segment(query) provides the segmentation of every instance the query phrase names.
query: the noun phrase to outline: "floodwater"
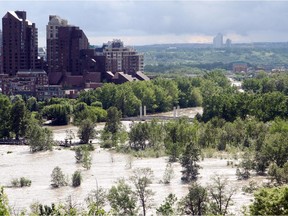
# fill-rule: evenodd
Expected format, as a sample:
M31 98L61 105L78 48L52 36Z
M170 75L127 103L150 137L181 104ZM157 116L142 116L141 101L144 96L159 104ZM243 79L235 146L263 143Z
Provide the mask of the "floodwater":
M188 185L181 182L181 165L178 163L173 163L174 177L169 185L165 185L161 183L167 162L167 157L155 158L134 158L131 163L132 168L128 167L131 161L131 156L112 152L101 148L96 144L96 150L92 152L92 166L90 170L85 170L80 164L76 164L74 151L68 149L56 148L52 151L42 152L31 154L28 146L0 146L0 185L5 186L11 186L11 179L23 177L29 178L32 182L31 187L17 188L13 188L9 187L5 188L5 192L8 196L10 205L17 211L25 208L29 211L30 204L37 202L44 204L48 204L61 202L65 202L70 195L72 200L80 206L84 206L86 198L90 191L96 189L97 185L109 190L118 178L124 178L128 180L131 175L134 168L144 168L149 167L153 170L154 176L151 188L155 193L154 198L155 207L157 207L161 204L169 193L174 193L179 199L188 193ZM213 158L207 158L200 162L201 169L198 181L201 185L206 186L211 183L211 178L217 174L227 178L227 185L229 189L236 189L236 192L232 198L235 204L229 209L237 215L241 214L241 207L250 203L253 195L245 194L240 190L244 185L248 185L249 181L238 181L235 174L236 172L236 167L227 166L227 159ZM52 170L58 165L65 174L71 178L72 174L77 170L82 170L83 181L80 187L74 188L70 186L54 189L50 185ZM71 126L52 127L55 140L64 140L67 135L67 130L71 130L75 136L73 141L77 141L77 127ZM181 111L182 114L194 115L202 109L197 109ZM104 123L97 124L97 130L103 129ZM128 130L130 122L123 122L124 125ZM257 182L264 181L260 178L255 178ZM155 209L147 214L155 213Z
M79 165L75 163L75 155L74 151L67 149L56 149L53 151L30 154L28 146L1 146L0 153L0 165L1 169L0 180L0 185L9 186L12 179L15 178L26 177L32 180L32 187L16 188L5 188L5 191L8 196L10 205L15 209L19 210L24 208L29 209L29 205L37 201L44 204L50 204L53 202L65 202L68 196L71 196L73 201L81 205L84 201L90 191L96 188L96 185L108 189L114 184L117 179L122 178L128 179L131 175L134 168L139 168L150 167L154 173L153 183L150 188L155 192L154 198L156 206L160 205L166 196L170 193L174 193L179 199L188 193L188 185L181 182L181 166L177 163L173 164L174 177L169 185L165 185L161 183L167 161L166 157L158 158L135 158L132 162L132 169L128 167L129 160L129 156L121 154L109 152L98 147L92 154L93 158L92 162L92 166L90 170L86 170ZM237 191L233 198L234 204L231 208L232 211L239 214L242 205L247 205L251 199L251 195L241 193L241 187L249 182L243 181L237 181L235 175L236 169L228 166L226 159L205 159L200 162L201 168L200 175L198 182L204 185L209 184L211 177L217 174L227 178L227 184L229 188L235 188ZM52 169L58 165L71 179L73 172L79 169L82 170L83 181L80 187L76 188L69 186L56 189L51 188L50 184ZM13 153L6 153L11 150Z

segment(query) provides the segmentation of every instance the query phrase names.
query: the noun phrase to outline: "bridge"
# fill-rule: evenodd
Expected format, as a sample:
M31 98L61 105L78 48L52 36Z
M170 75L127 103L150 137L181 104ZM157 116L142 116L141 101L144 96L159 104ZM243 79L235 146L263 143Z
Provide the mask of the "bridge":
M134 117L126 117L121 119L121 121L146 121L146 120L148 121L154 119L163 120L167 121L168 120L173 120L184 117L188 119L189 121L193 121L194 118L189 117L185 116L181 116L177 117L169 116L151 115L146 115L148 116L141 116L143 117L138 116Z

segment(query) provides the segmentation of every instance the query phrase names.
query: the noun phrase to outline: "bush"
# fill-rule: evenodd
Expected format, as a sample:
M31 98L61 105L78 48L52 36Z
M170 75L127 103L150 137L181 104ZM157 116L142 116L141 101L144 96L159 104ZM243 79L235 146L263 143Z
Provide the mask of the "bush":
M81 185L82 177L81 172L79 171L75 171L73 175L72 176L72 185L73 187L77 187Z
M30 187L32 182L30 179L23 177L19 178L21 179L16 178L11 181L12 186L15 187Z
M53 170L51 176L52 179L51 180L52 184L51 182L52 187L56 187L67 186L67 184L68 184L66 179L60 167L56 166Z
M26 187L30 187L32 182L31 180L24 177L21 177L20 180L20 185L21 187L25 187L26 185Z

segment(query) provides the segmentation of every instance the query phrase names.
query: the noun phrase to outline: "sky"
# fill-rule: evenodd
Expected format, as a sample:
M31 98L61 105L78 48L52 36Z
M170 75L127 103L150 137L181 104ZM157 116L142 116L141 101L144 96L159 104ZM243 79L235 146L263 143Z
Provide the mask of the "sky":
M39 46L45 46L46 42L46 26L49 19L49 15L57 15L64 19L67 19L69 24L79 26L85 33L89 40L90 44L96 45L100 45L114 39L121 39L127 45L141 45L171 43L212 43L213 37L222 32L225 41L228 37L234 43L267 42L288 42L288 0L277 1L273 0L240 0L153 0L75 0L71 1L67 0L0 0L0 14L2 18L9 11L23 10L27 12L27 19L36 24L38 31Z

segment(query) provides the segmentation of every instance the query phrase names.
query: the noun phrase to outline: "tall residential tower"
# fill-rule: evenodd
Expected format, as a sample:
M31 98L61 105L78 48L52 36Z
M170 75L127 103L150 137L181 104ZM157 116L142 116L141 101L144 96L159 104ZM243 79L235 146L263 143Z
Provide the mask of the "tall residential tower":
M38 38L37 29L34 23L27 20L25 11L8 11L2 19L3 43L3 73L13 77L19 70L31 70L36 69L37 64L38 50Z

